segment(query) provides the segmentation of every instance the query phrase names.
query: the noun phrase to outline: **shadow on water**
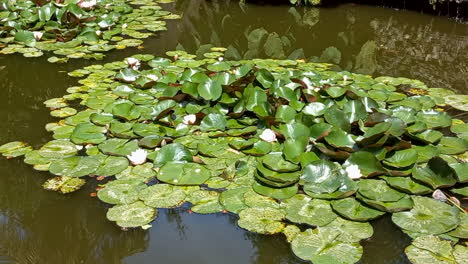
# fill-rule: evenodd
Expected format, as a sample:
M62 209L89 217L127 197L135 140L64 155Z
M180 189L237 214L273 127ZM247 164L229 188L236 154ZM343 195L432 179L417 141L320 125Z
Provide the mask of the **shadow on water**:
M160 55L177 47L201 54L210 47L209 43L230 48L227 58L267 57L303 58L335 62L337 69L351 70L376 75L404 76L424 80L430 87L447 87L466 93L468 85L468 25L456 23L447 19L403 11L349 4L323 9L270 6L239 5L237 1L214 1L190 0L167 6L182 15L184 19L168 23L168 30L146 41L144 50L131 49L109 53L106 61L121 59L132 54L144 52ZM36 264L113 263L139 264L154 263L251 263L260 264L281 263L288 264L305 263L294 256L282 235L268 236L249 233L236 226L236 216L222 214L210 215L189 214L186 209L162 210L150 231L134 230L122 232L105 218L106 205L88 196L95 186L89 185L79 192L64 196L42 190L41 185L49 175L34 170L19 159L9 160L0 159L0 263ZM76 60L64 65L48 64L44 58L30 59L12 55L0 57L1 96L0 103L0 143L21 139L35 145L41 145L52 137L44 130L44 124L54 121L42 103L47 99L63 96L66 88L77 84L66 72L95 62ZM375 235L362 243L365 249L361 264L407 264L403 250L410 240L387 217L374 222Z

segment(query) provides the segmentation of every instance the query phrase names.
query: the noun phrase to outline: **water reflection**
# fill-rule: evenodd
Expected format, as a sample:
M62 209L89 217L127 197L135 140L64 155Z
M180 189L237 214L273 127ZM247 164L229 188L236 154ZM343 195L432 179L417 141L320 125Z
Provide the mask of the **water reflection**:
M190 0L167 6L183 16L182 21L169 21L168 31L146 41L144 52L161 55L178 47L201 55L212 45L229 47L228 57L237 58L264 57L305 58L336 63L339 68L377 75L383 74L423 79L429 86L450 87L466 92L468 67L468 26L441 18L380 8L349 5L320 9L283 6L239 6L238 0L226 1ZM0 159L0 263L58 263L124 263L128 264L153 263L254 263L258 264L285 263L291 264L304 263L293 255L283 236L265 236L247 232L237 227L235 215L203 215L189 214L186 209L162 210L152 229L148 231L135 230L123 232L105 219L106 206L89 196L93 186L67 196L41 190L41 185L50 174L35 171L20 160L7 160ZM44 124L55 121L41 102L64 95L66 87L76 85L76 81L64 73L96 62L75 60L66 65L55 65L45 62L45 58L27 59L20 56L1 56L0 62L1 93L0 101L0 143L19 139L38 145L49 140L51 135L44 130ZM408 264L403 251L409 240L387 217L374 223L375 236L363 243L365 250L361 263L372 264ZM105 61L116 60L142 51L135 49L111 52Z

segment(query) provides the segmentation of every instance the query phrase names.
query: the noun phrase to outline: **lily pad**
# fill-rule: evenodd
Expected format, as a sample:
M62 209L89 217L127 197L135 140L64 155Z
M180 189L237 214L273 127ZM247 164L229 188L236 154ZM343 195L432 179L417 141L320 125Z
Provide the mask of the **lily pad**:
M280 222L285 218L285 213L281 210L273 208L248 208L241 211L240 210L238 224L240 227L253 232L264 234L273 234L281 232L285 227L284 223Z
M284 206L286 214L286 218L291 221L300 224L308 224L314 226L323 226L328 224L336 218L337 216L333 211L328 201L317 199L313 199L305 195L301 194L296 195L283 201L282 205Z
M408 231L431 235L435 235L445 233L457 227L460 223L459 214L459 210L456 208L439 201L429 198L416 196L412 198L415 206L410 211L394 213L392 217L393 222L400 227Z
M132 227L140 227L144 226L148 224L156 218L157 214L157 210L145 205L142 201L138 201L130 204L117 205L109 209L107 213L107 217L110 221L114 221L121 227L127 228Z
M186 196L185 192L179 187L166 184L157 184L144 189L138 193L138 198L141 200L147 205L151 207L162 208L171 208L180 206L183 203Z

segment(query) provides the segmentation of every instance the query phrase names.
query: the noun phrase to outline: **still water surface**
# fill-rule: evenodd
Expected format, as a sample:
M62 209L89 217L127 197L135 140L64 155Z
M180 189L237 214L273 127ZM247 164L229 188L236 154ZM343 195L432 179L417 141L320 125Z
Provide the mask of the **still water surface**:
M229 56L237 58L270 56L326 60L338 64L337 68L379 75L402 76L421 79L432 87L444 87L468 94L468 25L441 18L410 12L374 7L347 5L317 9L291 8L287 6L239 6L237 1L213 1L191 0L165 6L182 15L184 19L170 22L167 31L145 41L143 52L163 55L165 51L183 47L188 51L202 54L206 44L213 43L217 46L231 46ZM106 263L145 264L149 263L178 264L194 263L199 264L288 264L305 263L294 256L282 235L267 236L250 233L236 227L236 216L225 214L203 215L189 214L184 207L172 210L162 210L150 231L134 230L123 232L105 218L106 205L88 195L96 187L90 182L84 189L66 196L42 190L41 185L50 174L35 171L19 159L9 160L0 159L0 263L43 264ZM66 72L94 62L73 60L64 66L46 63L45 58L29 59L12 55L0 57L0 92L0 143L21 139L37 146L46 142L52 137L43 129L46 123L55 121L41 102L54 97L62 97L67 87L77 85L76 80L67 76ZM408 264L402 249L411 241L386 217L374 222L375 235L364 243L364 255L360 264ZM117 60L143 51L135 49L111 52L105 61ZM264 48L268 35L277 35L283 41L273 50ZM252 31L262 28L267 32L261 40L247 38Z

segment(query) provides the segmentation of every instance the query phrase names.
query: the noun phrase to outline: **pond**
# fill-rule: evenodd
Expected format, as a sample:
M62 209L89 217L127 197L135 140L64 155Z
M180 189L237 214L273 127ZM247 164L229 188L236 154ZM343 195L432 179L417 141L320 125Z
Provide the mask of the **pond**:
M233 58L256 57L280 57L303 58L337 63L336 68L368 74L398 76L419 79L431 87L451 88L459 93L468 94L468 25L446 18L376 7L349 4L317 9L280 6L239 5L237 1L209 1L193 0L164 5L171 12L183 15L182 20L168 21L168 30L146 40L143 52L162 55L167 51L182 48L193 53L202 53L210 47L205 44L228 47ZM49 173L34 171L20 159L0 160L0 263L125 263L129 264L146 263L254 263L258 264L281 263L307 263L294 256L283 235L266 236L245 231L236 225L237 216L226 214L199 215L190 213L187 207L160 210L159 216L149 231L139 229L123 232L104 217L108 206L89 195L97 186L90 183L76 193L65 195L44 191L41 186ZM67 76L67 72L96 62L75 60L63 65L51 64L44 58L25 58L19 55L0 56L1 91L0 106L1 129L0 143L18 140L29 142L34 146L46 143L52 137L43 129L45 124L54 121L43 104L45 100L64 95L64 87L75 86L77 80ZM387 216L373 222L375 233L373 237L363 242L364 254L359 263L373 264L386 263L397 264L409 263L402 250L412 242ZM265 39L257 43L249 39L249 35L254 29L269 34L276 32L282 42L273 49L264 49ZM110 52L104 61L119 60L142 51L136 48Z

